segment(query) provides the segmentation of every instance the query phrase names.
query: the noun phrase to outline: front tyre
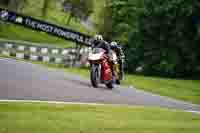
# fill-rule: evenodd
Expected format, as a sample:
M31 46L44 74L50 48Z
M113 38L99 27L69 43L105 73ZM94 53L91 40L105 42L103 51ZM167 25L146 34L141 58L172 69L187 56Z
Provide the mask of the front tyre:
M92 64L91 69L90 77L91 79L91 83L94 88L98 88L99 83L100 81L100 76L99 72L100 74L99 65L95 64Z
M114 87L113 88L113 84L114 83L110 82L106 84L106 87L109 89L113 89Z

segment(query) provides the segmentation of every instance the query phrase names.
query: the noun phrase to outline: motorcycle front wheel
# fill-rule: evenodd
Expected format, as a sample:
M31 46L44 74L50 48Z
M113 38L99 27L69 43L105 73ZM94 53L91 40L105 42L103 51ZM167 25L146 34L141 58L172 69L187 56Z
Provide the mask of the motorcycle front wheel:
M90 76L92 85L94 88L98 88L100 80L100 69L99 64L93 64L91 65L91 69Z

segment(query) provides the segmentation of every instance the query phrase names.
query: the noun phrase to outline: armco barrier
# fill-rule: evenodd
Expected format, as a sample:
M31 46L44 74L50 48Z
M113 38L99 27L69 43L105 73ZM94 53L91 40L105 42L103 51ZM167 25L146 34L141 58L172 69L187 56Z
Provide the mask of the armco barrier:
M88 48L88 47L80 49L79 51L75 49L69 48L70 49L59 48L61 47L50 46L39 44L27 42L14 41L8 40L0 39L0 54L6 56L13 56L17 58L18 59L25 59L34 61L38 61L50 63L59 64L63 64L66 66L71 66L69 67L76 66L86 66L88 65L87 58L86 58L88 54L91 50L91 48ZM77 55L80 55L80 57L77 57ZM79 52L79 54L76 53Z

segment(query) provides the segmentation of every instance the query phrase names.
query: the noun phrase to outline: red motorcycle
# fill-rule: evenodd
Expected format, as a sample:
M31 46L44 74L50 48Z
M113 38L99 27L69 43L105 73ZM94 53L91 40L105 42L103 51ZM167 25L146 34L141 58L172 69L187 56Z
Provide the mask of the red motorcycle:
M91 68L90 72L90 76L91 82L93 87L98 88L99 84L102 83L106 85L108 87L106 88L112 89L113 87L113 76L111 68L112 64L111 62L110 62L105 50L101 48L94 48L91 54L89 54L88 60L90 63ZM116 55L116 54L113 53L113 59L118 57Z

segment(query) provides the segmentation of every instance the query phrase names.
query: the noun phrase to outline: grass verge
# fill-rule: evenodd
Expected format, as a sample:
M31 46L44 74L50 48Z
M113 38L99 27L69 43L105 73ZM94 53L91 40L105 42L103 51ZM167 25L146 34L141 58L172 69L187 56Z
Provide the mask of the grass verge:
M5 103L0 103L0 133L39 133L43 132L48 133L64 133L68 132L73 133L134 133L132 132L141 133L198 133L200 129L200 115L189 113L172 110L156 108L133 107L119 106L107 106L109 105L101 106L77 105L49 104L39 103L7 103L3 102Z
M126 75L125 77L124 84L127 85L132 85L137 88L140 89L147 91L164 96L166 96L182 100L194 103L195 104L200 104L200 80L190 80L172 79L156 77L139 76L135 75Z
M70 47L75 46L75 43L69 41L53 36L48 35L47 33L36 31L30 29L24 28L24 27L11 24L4 24L0 31L0 37L5 39L16 40L21 40L30 42L39 43L44 43L49 45L61 47L66 48Z

